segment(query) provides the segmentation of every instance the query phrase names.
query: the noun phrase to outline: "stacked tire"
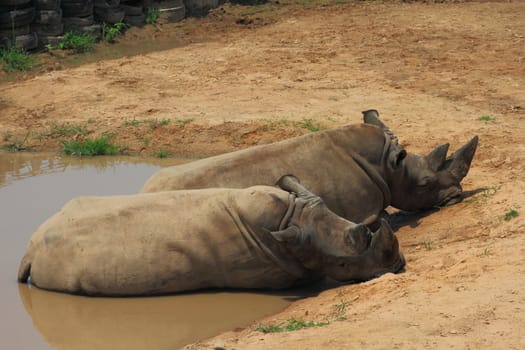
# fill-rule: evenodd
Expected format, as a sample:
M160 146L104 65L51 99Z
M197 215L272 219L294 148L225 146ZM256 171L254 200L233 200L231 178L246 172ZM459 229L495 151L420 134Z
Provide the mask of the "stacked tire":
M123 21L126 24L130 26L144 26L146 18L145 9L143 5L143 1L137 0L121 0L121 6L124 10L125 14Z
M94 0L94 7L95 18L99 21L108 24L115 24L123 21L125 16L125 11L120 5L120 0Z
M61 0L32 0L36 9L35 19L30 28L38 35L40 45L43 46L49 44L54 46L62 40L62 35L64 31L64 26L62 20Z
M35 9L32 5L30 0L0 0L0 47L8 48L13 46L27 50L35 49L38 45L38 39L37 34L32 31L30 24L35 18Z
M101 25L95 23L94 16L94 4L93 0L61 0L61 7L63 14L64 32L89 33L96 37L100 37L101 33Z

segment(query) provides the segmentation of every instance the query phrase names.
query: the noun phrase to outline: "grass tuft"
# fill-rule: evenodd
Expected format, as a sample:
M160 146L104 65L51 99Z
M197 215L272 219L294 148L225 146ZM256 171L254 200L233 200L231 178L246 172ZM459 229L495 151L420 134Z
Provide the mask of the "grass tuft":
M518 211L514 210L515 209L510 209L510 210L506 212L503 219L506 221L510 221L510 220L519 216L519 215Z
M96 39L91 34L87 33L77 33L69 31L65 33L61 42L57 46L58 49L67 50L72 50L76 53L82 53L87 52L93 50L96 44Z
M152 7L148 8L146 17L145 22L147 24L156 24L159 17L160 13L159 9L155 7Z
M274 333L295 331L306 328L319 327L325 326L329 324L329 322L310 321L306 321L298 319L289 319L286 324L282 326L280 325L266 325L262 324L256 327L256 331L257 330L264 333Z
M62 145L62 152L68 155L77 156L81 157L84 156L109 155L113 155L117 154L117 147L109 141L112 141L107 137L103 137L95 139L85 139L80 141L76 140L69 141L63 140L60 141Z
M3 64L3 70L7 72L11 72L17 70L23 71L31 69L35 63L35 59L29 54L24 50L20 48L13 47L8 49L0 49L0 60Z

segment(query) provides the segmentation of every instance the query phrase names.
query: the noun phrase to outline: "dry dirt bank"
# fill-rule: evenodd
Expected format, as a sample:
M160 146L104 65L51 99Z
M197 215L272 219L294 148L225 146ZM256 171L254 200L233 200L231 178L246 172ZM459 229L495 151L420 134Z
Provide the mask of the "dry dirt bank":
M463 203L428 214L396 217L397 233L407 260L407 271L399 275L388 275L369 282L335 288L294 304L284 312L259 323L273 324L292 318L321 321L343 316L347 318L327 326L280 334L261 334L253 326L193 345L187 349L345 349L361 347L369 349L466 349L525 349L525 180L523 174L525 163L525 33L525 2L440 4L358 3L323 6L267 5L269 13L235 6L215 10L200 29L186 30L188 43L194 34L196 43L169 50L87 64L0 85L0 124L4 145L27 138L24 145L42 149L55 149L61 136L56 125L83 125L89 134L68 137L90 137L106 132L114 133L115 141L129 152L152 154L162 148L173 154L214 154L305 133L313 123L327 127L360 122L360 110L376 107L410 152L426 153L441 143L450 142L452 151L476 134L481 141L469 175L463 183L466 190L485 189ZM170 34L144 29L147 34L162 37ZM519 216L504 219L513 209ZM180 30L196 20L178 24Z

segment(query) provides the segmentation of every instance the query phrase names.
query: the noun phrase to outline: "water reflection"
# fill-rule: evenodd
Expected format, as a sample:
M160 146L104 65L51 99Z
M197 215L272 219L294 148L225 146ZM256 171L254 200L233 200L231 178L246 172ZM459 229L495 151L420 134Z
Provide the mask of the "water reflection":
M19 291L27 312L31 315L35 326L50 345L59 350L95 349L102 350L177 349L197 339L202 339L250 323L255 315L262 316L274 313L282 309L288 303L284 298L276 296L247 293L217 292L146 298L91 298L48 292L20 284Z
M143 164L168 166L192 161L189 159L178 159L172 158L163 160L152 158L128 157L123 156L117 157L98 157L84 158L63 156L52 153L2 153L0 150L0 187L5 186L17 180L49 173L63 172L69 169L80 169L87 168L94 169L99 173L110 169L114 169L123 164Z

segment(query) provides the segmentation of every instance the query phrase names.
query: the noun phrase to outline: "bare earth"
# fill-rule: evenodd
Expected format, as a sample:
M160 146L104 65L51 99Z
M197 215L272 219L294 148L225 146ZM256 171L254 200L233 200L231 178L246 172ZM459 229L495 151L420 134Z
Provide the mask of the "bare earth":
M464 186L466 191L481 190L462 203L419 215L395 215L393 221L408 263L405 274L387 275L368 282L334 288L295 303L281 313L251 325L190 346L186 349L467 349L525 349L525 43L525 2L423 4L419 3L363 2L322 6L316 1L301 7L284 1L259 8L225 6L204 19L191 19L175 24L129 31L119 45L126 47L132 37L136 40L176 40L173 32L184 38L179 48L53 70L49 67L60 66L61 59L49 55L34 75L0 84L0 145L41 150L58 149L58 139L94 137L108 131L121 148L132 154L154 154L162 149L173 155L210 155L307 133L309 124L332 127L361 121L360 111L375 107L409 151L425 154L438 145L450 141L452 151L477 134L481 142ZM284 333L263 334L255 329L258 324L280 324L291 318L331 322L327 326ZM82 126L89 132L63 136L60 131L63 126Z

